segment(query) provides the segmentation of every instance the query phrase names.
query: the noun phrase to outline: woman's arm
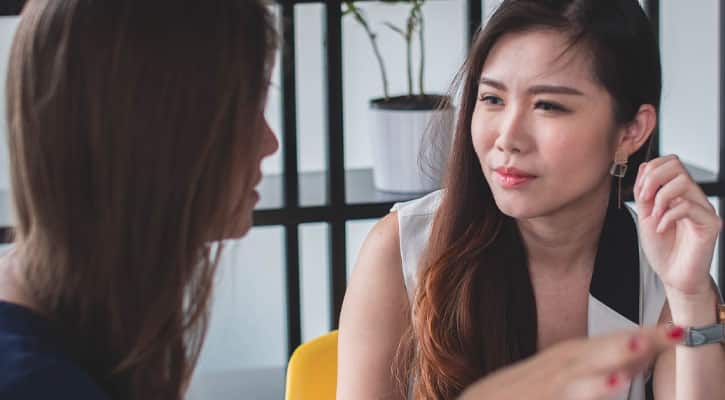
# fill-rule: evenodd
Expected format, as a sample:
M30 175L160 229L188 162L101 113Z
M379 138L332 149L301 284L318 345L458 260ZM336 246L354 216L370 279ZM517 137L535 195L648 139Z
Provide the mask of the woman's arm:
M722 221L700 187L694 181L676 156L672 155L658 158L643 164L639 169L634 191L638 209L640 243L653 268L663 283L667 300L667 307L662 317L684 327L702 327L716 322L716 305L718 297L713 287L709 272L718 235L722 227ZM679 346L670 354L665 356L657 363L655 380L657 399L697 400L706 399L720 400L725 398L725 349L719 343L692 348Z
M678 346L660 356L655 365L654 374L654 392L656 400L690 399L694 400L705 399L725 399L725 347L720 343L696 347ZM669 304L666 303L659 323L666 323L671 321L682 326L691 326L698 327L715 323L716 319L715 309L719 296L713 291L701 299L692 299L691 303L678 303L675 314L671 312Z
M397 214L391 213L375 225L367 237L360 252L345 296L340 319L338 358L338 375L337 398L345 400L397 399L401 398L397 391L391 370L392 363L399 341L410 320L409 302L404 285L400 253Z

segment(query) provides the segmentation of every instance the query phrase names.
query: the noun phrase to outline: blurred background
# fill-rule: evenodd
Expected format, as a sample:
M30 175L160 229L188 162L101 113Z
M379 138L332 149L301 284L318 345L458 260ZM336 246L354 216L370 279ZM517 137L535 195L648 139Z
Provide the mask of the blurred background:
M368 102L383 95L379 68L367 33L351 12L343 15L350 6L338 1L278 0L270 3L285 41L280 49L267 109L267 119L281 141L281 151L264 162L261 201L255 214L255 226L245 240L226 242L226 252L219 271L210 328L189 398L223 398L245 393L244 398L280 399L284 388L284 367L296 345L336 328L337 314L358 249L370 228L397 201L417 198L421 194L381 192L373 184L374 149L370 139L376 128ZM725 194L725 180L721 176L722 152L723 32L721 2L717 0L641 1L658 29L663 65L664 91L659 123L659 154L678 153L719 210L719 197ZM423 82L428 93L446 93L455 73L462 63L475 28L491 14L500 0L428 0L423 3L425 70ZM358 1L354 7L366 17L386 66L391 96L407 92L406 40L385 23L404 27L411 10L411 2ZM4 101L0 105L0 225L6 232L11 224ZM0 10L0 90L4 88L9 47L19 18L17 4ZM416 36L412 50L416 86L419 80L417 66L420 49ZM717 252L711 271L716 280L721 269Z

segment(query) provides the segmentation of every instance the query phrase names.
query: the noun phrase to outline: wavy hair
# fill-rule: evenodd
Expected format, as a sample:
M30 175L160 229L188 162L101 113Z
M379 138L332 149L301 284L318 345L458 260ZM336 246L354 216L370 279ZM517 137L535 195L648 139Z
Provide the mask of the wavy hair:
M412 323L402 339L393 365L401 395L413 393L415 399L453 399L474 381L502 367L534 354L537 349L537 314L534 293L529 275L526 251L514 220L501 212L496 205L473 147L470 128L477 95L478 79L488 54L499 38L506 34L536 29L555 29L569 35L570 47L585 46L591 52L593 75L614 99L614 119L620 124L631 122L642 104L660 105L661 71L658 46L647 17L636 0L505 0L477 36L457 79L458 85L462 85L460 105L442 202L434 218L431 235L420 266L418 283L412 304ZM629 160L635 166L648 156L650 144L646 144Z

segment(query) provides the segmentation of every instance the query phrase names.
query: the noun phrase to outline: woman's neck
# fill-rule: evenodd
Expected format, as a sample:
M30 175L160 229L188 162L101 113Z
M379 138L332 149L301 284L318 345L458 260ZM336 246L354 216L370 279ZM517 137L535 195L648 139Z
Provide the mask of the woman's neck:
M0 256L0 301L4 301L20 305L37 311L38 308L35 303L24 288L27 286L23 284L24 279L17 253L13 248Z
M579 200L574 204L570 204L548 215L527 219L516 220L527 251L532 275L543 271L546 275L560 276L578 272L591 272L596 254L599 239L606 215L609 193L608 189Z

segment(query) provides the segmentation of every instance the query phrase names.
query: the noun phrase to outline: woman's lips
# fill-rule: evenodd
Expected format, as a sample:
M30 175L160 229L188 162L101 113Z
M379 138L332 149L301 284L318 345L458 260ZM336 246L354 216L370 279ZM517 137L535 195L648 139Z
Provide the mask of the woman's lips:
M522 186L536 178L536 176L529 174L525 172L512 167L499 167L494 170L496 174L498 180L501 186L505 188L514 188Z

